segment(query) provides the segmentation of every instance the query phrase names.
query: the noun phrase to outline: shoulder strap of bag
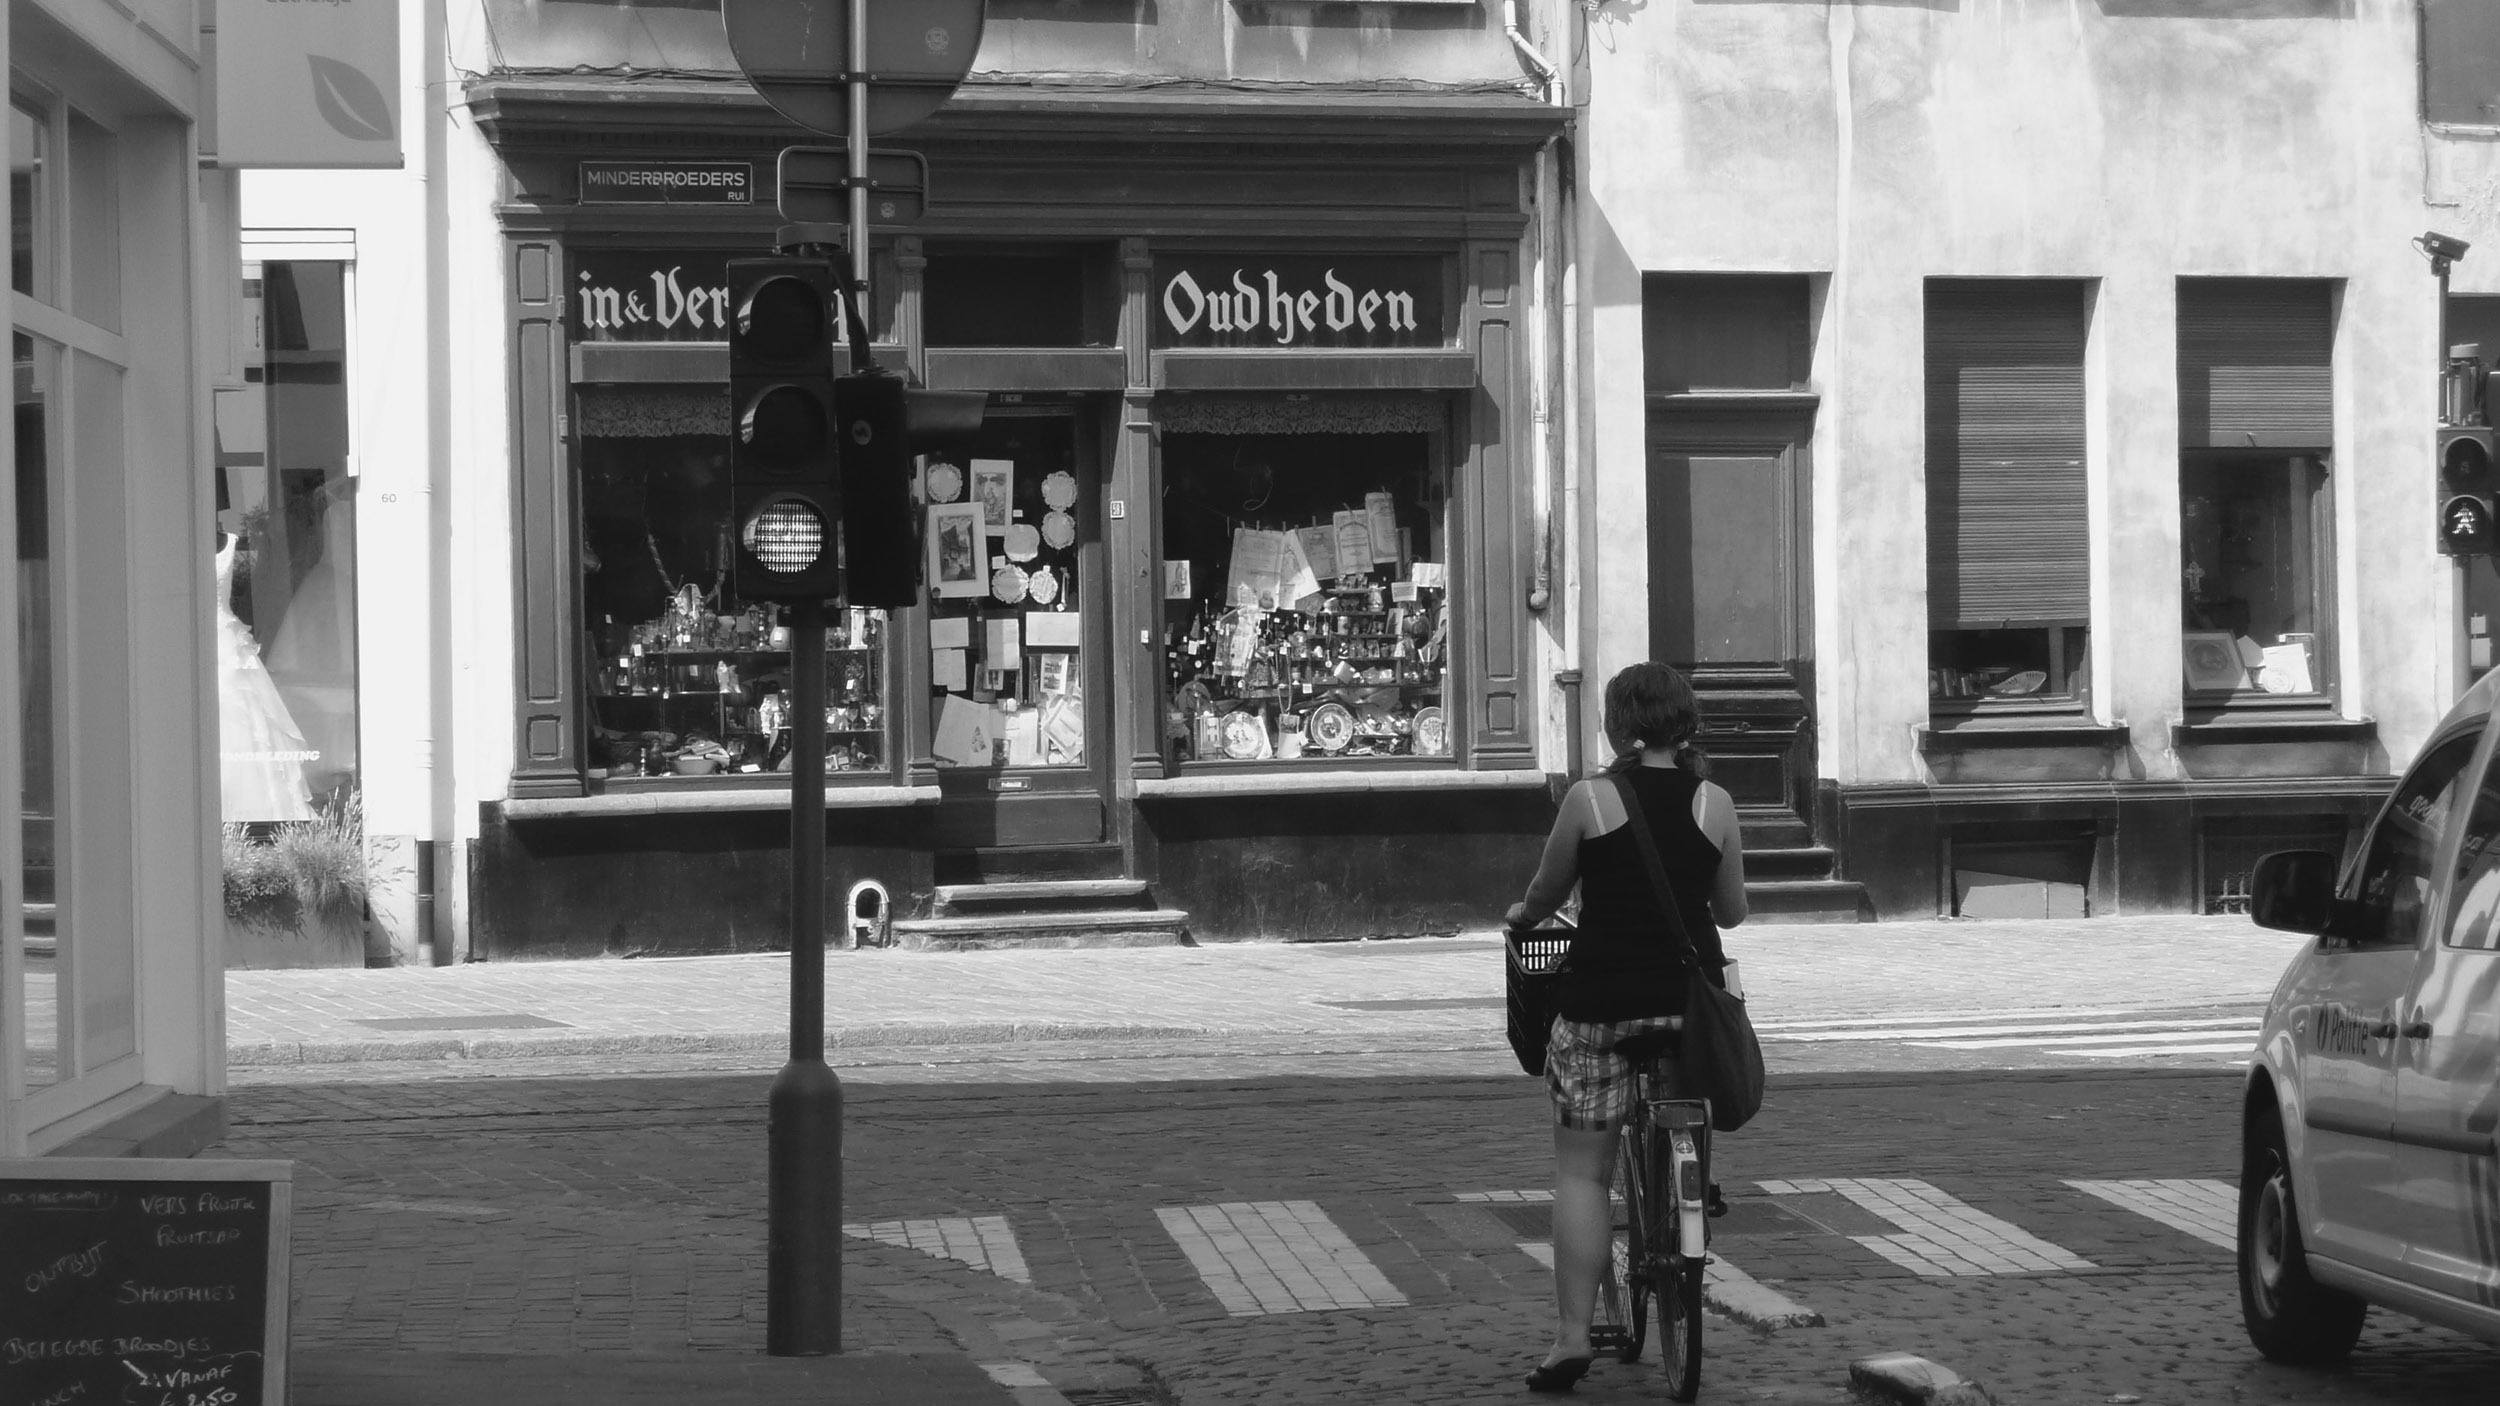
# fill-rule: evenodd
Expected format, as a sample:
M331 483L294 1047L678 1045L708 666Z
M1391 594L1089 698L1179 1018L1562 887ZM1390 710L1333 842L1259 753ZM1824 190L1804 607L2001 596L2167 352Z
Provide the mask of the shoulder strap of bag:
M1672 933L1683 946L1690 966L1696 972L1701 971L1701 959L1666 876L1663 864L1639 801L1626 776L1617 774L1612 777L1626 812L1628 821Z

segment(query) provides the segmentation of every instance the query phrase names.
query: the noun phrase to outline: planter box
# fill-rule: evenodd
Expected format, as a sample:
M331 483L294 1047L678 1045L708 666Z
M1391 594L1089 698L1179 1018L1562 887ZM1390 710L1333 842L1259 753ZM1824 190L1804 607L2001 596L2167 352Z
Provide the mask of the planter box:
M366 922L359 916L339 921L303 911L290 901L261 906L245 917L226 913L225 967L230 970L259 970L293 968L361 968L368 965Z

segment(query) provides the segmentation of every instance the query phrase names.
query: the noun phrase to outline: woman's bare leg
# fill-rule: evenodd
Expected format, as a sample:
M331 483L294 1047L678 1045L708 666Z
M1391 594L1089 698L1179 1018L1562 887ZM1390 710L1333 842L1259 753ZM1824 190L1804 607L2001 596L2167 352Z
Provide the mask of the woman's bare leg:
M1619 1136L1617 1131L1592 1132L1555 1125L1556 1169L1553 1210L1553 1250L1557 1328L1545 1363L1590 1355L1589 1332L1601 1275L1611 1254L1612 1218L1609 1195Z

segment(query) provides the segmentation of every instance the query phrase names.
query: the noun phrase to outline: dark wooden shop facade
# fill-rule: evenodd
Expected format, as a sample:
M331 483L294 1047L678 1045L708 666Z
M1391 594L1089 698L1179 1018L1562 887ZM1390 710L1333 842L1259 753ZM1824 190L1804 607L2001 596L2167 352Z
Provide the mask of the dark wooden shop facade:
M1527 276L1534 155L1560 122L1556 110L1510 94L1241 95L1193 91L1059 92L974 85L905 142L927 154L934 200L926 219L880 233L876 256L878 357L936 387L988 391L1000 453L1046 452L1078 485L1061 569L1084 641L1068 658L1084 696L1082 765L941 767L929 607L896 611L881 640L891 755L829 779L829 912L857 878L883 882L902 917L926 914L937 886L1017 879L1138 878L1160 908L1186 910L1192 937L1320 939L1446 931L1490 922L1521 889L1552 813L1536 738L1546 681L1536 677ZM585 549L583 460L596 421L726 403L727 353L719 334L639 340L584 336L580 291L644 269L718 270L721 258L770 251L774 153L805 140L734 82L504 75L473 82L469 102L505 170L500 222L510 297L516 757L507 800L485 802L471 893L476 955L493 959L770 949L787 933L787 777L623 775L594 721L610 642L585 614ZM1165 647L1184 627L1165 600L1171 540L1190 531L1164 478L1182 451L1224 463L1232 443L1293 448L1299 435L1343 446L1390 445L1438 498L1427 536L1446 576L1445 742L1436 755L1199 760L1172 737ZM1205 346L1177 333L1191 295L1236 269L1289 289L1402 278L1424 324L1405 337L1262 336ZM583 172L609 162L684 170L746 167L755 198L631 204L583 198Z

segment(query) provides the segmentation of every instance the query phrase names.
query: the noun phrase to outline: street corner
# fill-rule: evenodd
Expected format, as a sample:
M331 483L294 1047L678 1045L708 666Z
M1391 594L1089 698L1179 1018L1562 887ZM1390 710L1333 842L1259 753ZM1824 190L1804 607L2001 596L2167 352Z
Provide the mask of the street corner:
M1849 1364L1851 1390L1864 1400L1887 1406L1996 1406L1995 1400L1983 1385L1933 1361L1911 1353L1894 1351L1858 1358Z

